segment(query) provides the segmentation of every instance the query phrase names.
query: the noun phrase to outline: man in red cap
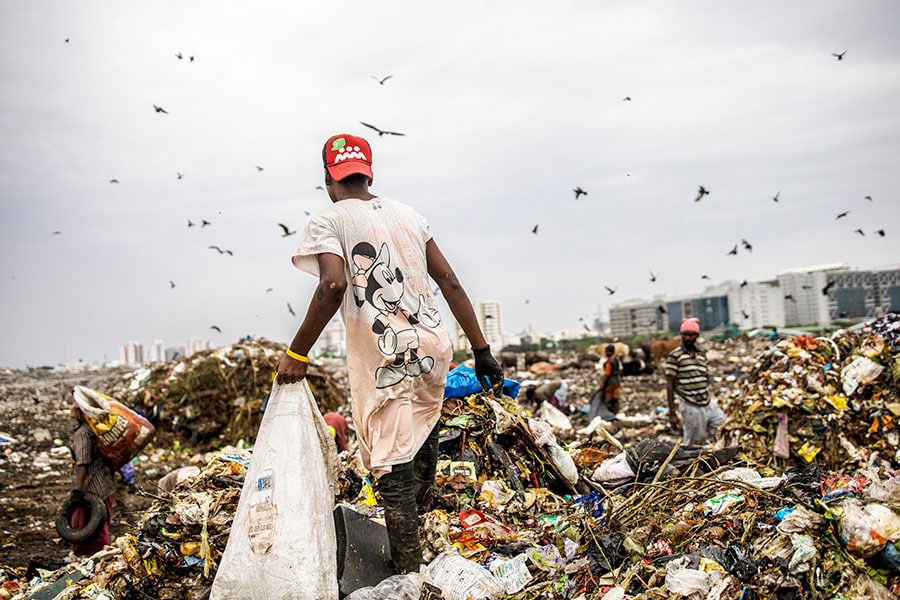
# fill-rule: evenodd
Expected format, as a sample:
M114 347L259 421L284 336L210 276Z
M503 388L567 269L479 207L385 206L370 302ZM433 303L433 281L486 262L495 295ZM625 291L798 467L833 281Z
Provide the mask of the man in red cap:
M384 508L392 559L398 573L417 571L423 558L418 536L418 513L430 510L437 461L439 424L445 382L452 355L450 340L436 309L430 279L435 281L473 348L476 372L483 385L499 389L503 382L503 371L490 351L467 294L431 235L427 221L410 207L368 191L373 180L371 147L365 139L347 133L330 136L323 149L324 180L332 205L317 213L310 221L292 261L296 268L320 277L304 319L278 367L278 383L294 383L305 378L310 348L339 307L345 324L352 413L362 462L377 478L375 485Z
M679 426L679 418L675 405L675 396L678 396L682 422L683 444L687 446L703 445L709 437L714 437L724 422L724 414L714 399L709 397L709 375L705 353L697 347L700 327L698 318L684 318L681 323L681 345L670 352L665 362L667 398L670 426L676 430Z

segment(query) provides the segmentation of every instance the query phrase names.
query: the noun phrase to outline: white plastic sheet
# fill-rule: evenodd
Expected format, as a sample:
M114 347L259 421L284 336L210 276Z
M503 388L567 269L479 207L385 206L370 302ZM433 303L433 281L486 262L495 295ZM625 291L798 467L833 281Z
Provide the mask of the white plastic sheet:
M337 457L335 444L317 407L308 383L304 380L298 384L274 385L260 427L228 541L211 590L210 600L338 600L335 532L332 513Z

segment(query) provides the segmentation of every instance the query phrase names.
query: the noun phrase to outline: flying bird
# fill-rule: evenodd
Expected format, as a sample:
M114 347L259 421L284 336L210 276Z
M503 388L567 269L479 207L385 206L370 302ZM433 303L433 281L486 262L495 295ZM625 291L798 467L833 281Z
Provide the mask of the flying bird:
M187 225L189 228L194 226L195 224L189 219L188 218Z
M57 230L53 232L53 235L60 235L62 232L58 230Z
M854 233L857 233L862 236L866 236L865 235L864 231L860 228L858 228L854 230Z
M290 303L288 301L287 306L289 312L292 316L296 316L295 312Z
M876 232L879 236L884 237L885 237L885 230L883 229L878 229L880 230L876 230Z
M220 333L223 331L218 326L214 325L209 327L211 329L215 330Z
M867 195L863 198L871 202L872 201L873 201L872 197L869 195Z
M265 293L268 293L274 291L274 288L270 288L272 287L265 289Z
M648 279L652 282L656 282L657 278L657 277L651 270L650 272L650 279Z
M203 227L211 225L211 224L212 223L205 219L204 218L201 222L201 227Z
M304 211L305 216L310 216L310 212L305 210Z
M535 225L531 230L533 234L537 234L538 232L539 225Z
M382 130L375 126L364 122L359 122L363 125L377 132L379 136L387 135L404 136L404 133L396 132L386 130Z
M796 303L796 299L790 294L788 294L784 296L785 299Z
M747 311L741 310L741 313L744 319L749 319L750 315L746 312Z
M614 294L617 290L617 286L616 288L611 288L607 286L604 286L607 291L609 294L610 295Z
M317 185L315 189L318 190L323 190L324 192L324 187L320 185Z
M773 201L778 202L779 200L780 195L780 191L779 190L773 198Z
M175 282L171 280L169 280L170 288L175 288L176 286Z
M748 282L745 278L740 285L740 287L746 287L748 284Z
M844 50L844 51L838 54L839 53L832 53L833 56L839 61L843 60L844 55L846 54L847 50Z
M827 295L830 290L836 283L837 282L833 280L829 282L821 289L821 291L823 295Z
M701 275L701 279L709 280L711 278L708 275L704 274L705 275Z
M184 175L180 172L176 172L177 178L179 180L181 180L182 179Z
M659 313L660 314L667 314L667 310L664 305L660 304L659 306L658 304L657 310Z
M257 165L255 167L259 173L265 169L261 166Z
M752 252L752 245L746 240L741 238L741 242L743 246L747 251Z
M153 107L156 113L160 113L167 114L169 112L162 107L154 104Z
M380 85L384 85L385 81L386 81L394 76L393 75L389 75L384 77L385 78L380 78L374 75L370 76L377 81Z
M835 218L836 220L847 216L851 211L848 210L838 214Z
M64 43L69 43L70 39L71 38L66 38L64 41Z
M629 96L627 96L623 98L623 101L630 101L633 99Z
M215 245L211 245L207 248L216 250L219 254L227 254L231 256L233 256L233 255L232 251L226 249L224 250L219 247Z
M729 251L728 250L727 255L737 255L738 251L738 246L736 243L733 248Z
M190 62L194 62L194 58L196 58L192 55L188 57Z
M181 52L179 50L179 52L175 54L175 55L178 60L182 60L183 58L183 56Z
M703 197L704 195L708 195L710 192L705 187L701 185L698 189L698 194L696 198L695 197L695 202L700 201Z
M801 288L805 290L813 289L812 288L812 286L810 285L802 285Z
M114 184L118 184L119 182L119 180L114 178L109 180L109 183Z
M575 194L575 198L576 200L582 195L588 195L588 192L584 190L579 186L578 186L572 190Z
M278 226L282 228L283 232L282 237L286 237L292 235L296 233L296 230L292 231L290 230L288 226L282 223L278 223Z
M530 299L525 299L525 304L529 304L530 303Z

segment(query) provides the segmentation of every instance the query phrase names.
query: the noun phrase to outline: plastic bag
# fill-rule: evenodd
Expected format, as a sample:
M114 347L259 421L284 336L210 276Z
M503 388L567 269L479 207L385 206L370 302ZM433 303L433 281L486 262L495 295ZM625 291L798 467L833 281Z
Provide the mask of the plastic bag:
M439 555L428 565L427 569L434 585L441 589L444 600L467 600L471 599L486 600L497 600L503 596L504 588L498 580L487 570L479 564L469 560L453 552L444 552Z
M578 480L578 471L574 461L567 451L559 446L550 426L545 422L529 418L528 422L529 428L534 436L536 444L544 448L549 458L562 476L574 486Z
M667 562L666 567L665 585L669 592L681 594L683 596L689 596L695 593L699 593L699 597L705 597L711 588L721 577L721 573L715 570L707 572L685 567L691 559L686 556Z
M602 483L607 486L617 486L634 480L635 474L628 463L626 453L622 452L614 457L605 459L594 471L592 475L592 479Z
M419 600L423 583L427 580L423 574L416 572L391 576L376 585L357 589L347 596L344 600Z
M851 363L842 369L841 378L843 390L846 395L852 395L860 384L867 384L876 380L881 374L884 368L882 366L863 356L857 356Z
M894 541L900 538L900 517L889 508L881 504L872 504L864 505L858 500L854 498L847 498L842 504L843 509L840 534L841 539L849 551L864 558L868 558L883 549L888 541Z
M470 395L479 393L483 391L483 387L479 384L474 369L464 365L460 365L447 373L444 394L444 398L463 398ZM502 390L503 394L511 398L516 398L520 388L520 384L516 381L509 379L504 379Z
M571 431L573 427L568 417L560 410L548 402L542 402L537 411L536 416L550 424L554 428L565 431Z
M75 386L73 394L76 402L85 417L90 428L96 437L99 449L105 461L114 469L118 469L136 455L155 436L155 428L148 420L109 396L82 386Z
M338 461L335 444L317 407L306 379L297 384L281 385L273 384L268 406L261 423L227 544L210 593L210 600L240 599L247 600L288 599L297 600L337 600L339 594L336 558L336 542L332 509Z

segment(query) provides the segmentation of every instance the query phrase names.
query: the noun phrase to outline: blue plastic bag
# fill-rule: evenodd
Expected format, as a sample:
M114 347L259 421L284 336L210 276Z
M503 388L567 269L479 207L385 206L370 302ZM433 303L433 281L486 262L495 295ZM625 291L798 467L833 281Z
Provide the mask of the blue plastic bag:
M462 398L482 391L482 387L479 383L474 370L464 365L460 365L447 374L444 394L444 398ZM505 379L502 388L503 394L511 398L516 398L520 388L519 382L509 379Z

